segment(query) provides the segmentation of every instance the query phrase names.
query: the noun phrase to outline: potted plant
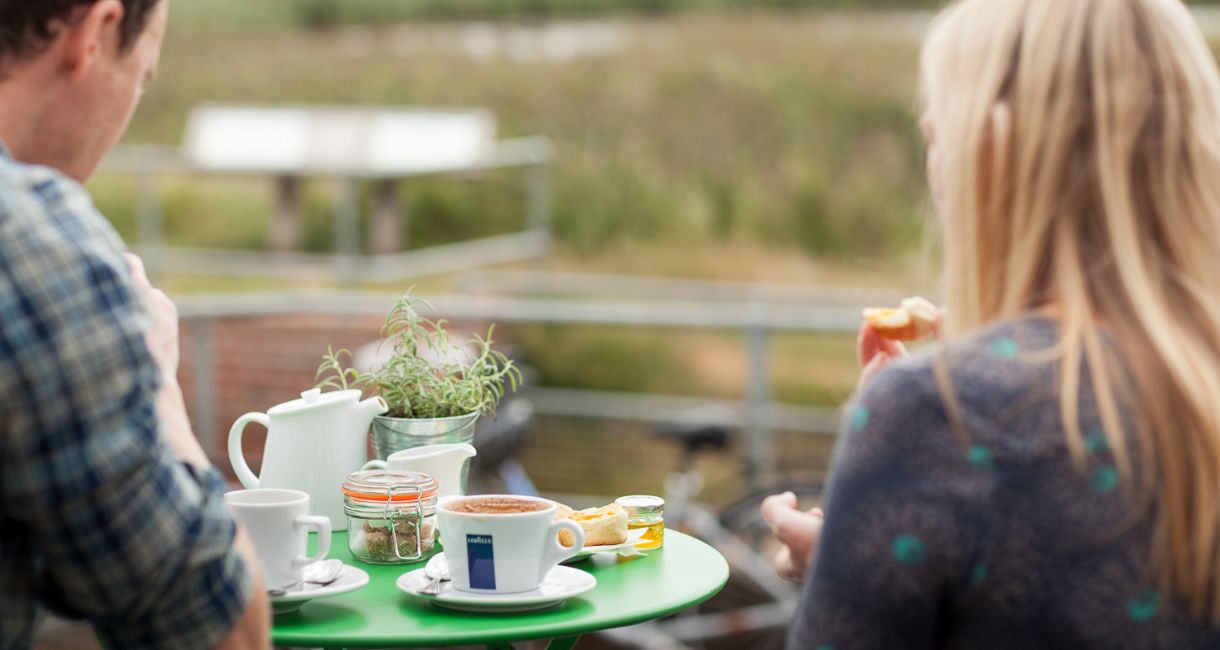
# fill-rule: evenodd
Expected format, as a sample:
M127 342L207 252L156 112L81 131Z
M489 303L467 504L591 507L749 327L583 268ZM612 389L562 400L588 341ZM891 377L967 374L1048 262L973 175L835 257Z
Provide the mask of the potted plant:
M322 388L346 389L351 386L361 387L380 395L389 407L389 412L374 419L371 433L375 457L384 460L391 454L402 449L433 444L472 442L476 423L481 415L494 415L507 383L514 392L520 383L521 373L505 355L493 349L494 324L484 337L475 333L469 341L459 344L452 341L446 329L447 321L429 319L418 312L420 307L435 311L427 301L412 297L409 290L389 311L381 333L383 346L392 345L392 353L388 360L363 372L346 366L342 357L352 355L348 350L328 351L317 373Z

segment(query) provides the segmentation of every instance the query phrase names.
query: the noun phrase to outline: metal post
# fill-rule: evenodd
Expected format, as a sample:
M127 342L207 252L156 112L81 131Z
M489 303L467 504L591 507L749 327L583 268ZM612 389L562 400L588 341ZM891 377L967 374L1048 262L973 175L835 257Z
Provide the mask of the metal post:
M527 182L527 196L528 226L531 230L542 231L552 238L553 215L552 176L549 158L543 161L533 165L529 168Z
M155 173L149 169L141 169L137 176L137 235L147 273L155 282L161 269L164 244L163 218L160 203L159 186Z
M213 323L210 318L196 318L191 327L192 360L192 393L194 430L201 445L210 458L215 458L220 452L216 446L217 438L216 361L215 357Z
M274 250L288 251L298 248L300 238L301 206L301 179L293 176L283 176L276 179L277 197L277 205L268 236L270 247Z
M749 432L746 469L748 485L751 492L761 487L770 472L772 463L772 441L768 423L767 410L772 398L771 392L769 332L760 314L746 330L746 341L749 370L747 376L747 409L746 420Z
M340 179L336 192L333 219L334 235L339 264L338 274L340 284L347 286L356 284L358 259L360 254L358 230L359 204L358 183L356 179Z
M368 236L368 245L370 253L392 253L405 249L403 222L403 212L399 198L399 181L395 179L383 179L374 183L374 206Z

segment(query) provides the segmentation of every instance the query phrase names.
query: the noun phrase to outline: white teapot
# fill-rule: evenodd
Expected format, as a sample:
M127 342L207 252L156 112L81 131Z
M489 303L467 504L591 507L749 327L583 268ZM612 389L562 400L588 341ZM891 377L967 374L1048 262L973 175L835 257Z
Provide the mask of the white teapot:
M361 468L367 458L367 433L374 417L388 411L388 406L380 396L360 401L361 390L350 390L322 393L318 388L301 393L301 398L274 406L265 413L253 412L241 416L232 426L228 440L228 453L237 477L245 488L283 488L304 491L310 495L311 513L327 516L331 520L332 530L346 530L347 519L344 513L341 486L349 474ZM268 428L260 477L251 471L242 451L243 429L252 421Z

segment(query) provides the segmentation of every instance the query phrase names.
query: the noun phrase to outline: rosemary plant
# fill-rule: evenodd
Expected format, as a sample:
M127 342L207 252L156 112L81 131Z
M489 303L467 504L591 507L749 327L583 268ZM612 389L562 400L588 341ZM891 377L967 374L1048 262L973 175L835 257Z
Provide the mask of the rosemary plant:
M318 369L319 387L341 389L357 386L375 391L388 403L390 417L421 419L454 417L476 412L492 416L504 394L505 381L514 392L520 384L521 373L506 356L492 348L494 329L492 324L485 336L474 335L473 340L462 346L453 344L446 329L447 321L430 319L419 313L419 306L434 311L427 300L412 298L409 290L390 310L381 332L385 344L393 345L393 354L387 362L364 373L345 366L342 357L352 355L348 350L328 351Z
M345 355L349 360L351 356L350 350L342 349L336 352L328 345L328 351L316 372L315 378L327 377L319 383L318 388L326 389L327 388L338 391L354 388L359 384L360 374L356 369L345 366L342 360Z

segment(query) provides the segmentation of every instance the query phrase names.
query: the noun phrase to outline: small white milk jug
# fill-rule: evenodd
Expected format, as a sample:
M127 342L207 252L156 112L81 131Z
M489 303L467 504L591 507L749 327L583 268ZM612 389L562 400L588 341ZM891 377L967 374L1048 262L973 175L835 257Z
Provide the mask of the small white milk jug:
M372 460L364 465L364 469L387 469L395 471L414 472L428 475L438 481L437 497L441 499L454 496L464 496L466 487L462 480L463 470L468 460L477 455L476 449L470 444L436 444L405 449L391 454L386 461Z

